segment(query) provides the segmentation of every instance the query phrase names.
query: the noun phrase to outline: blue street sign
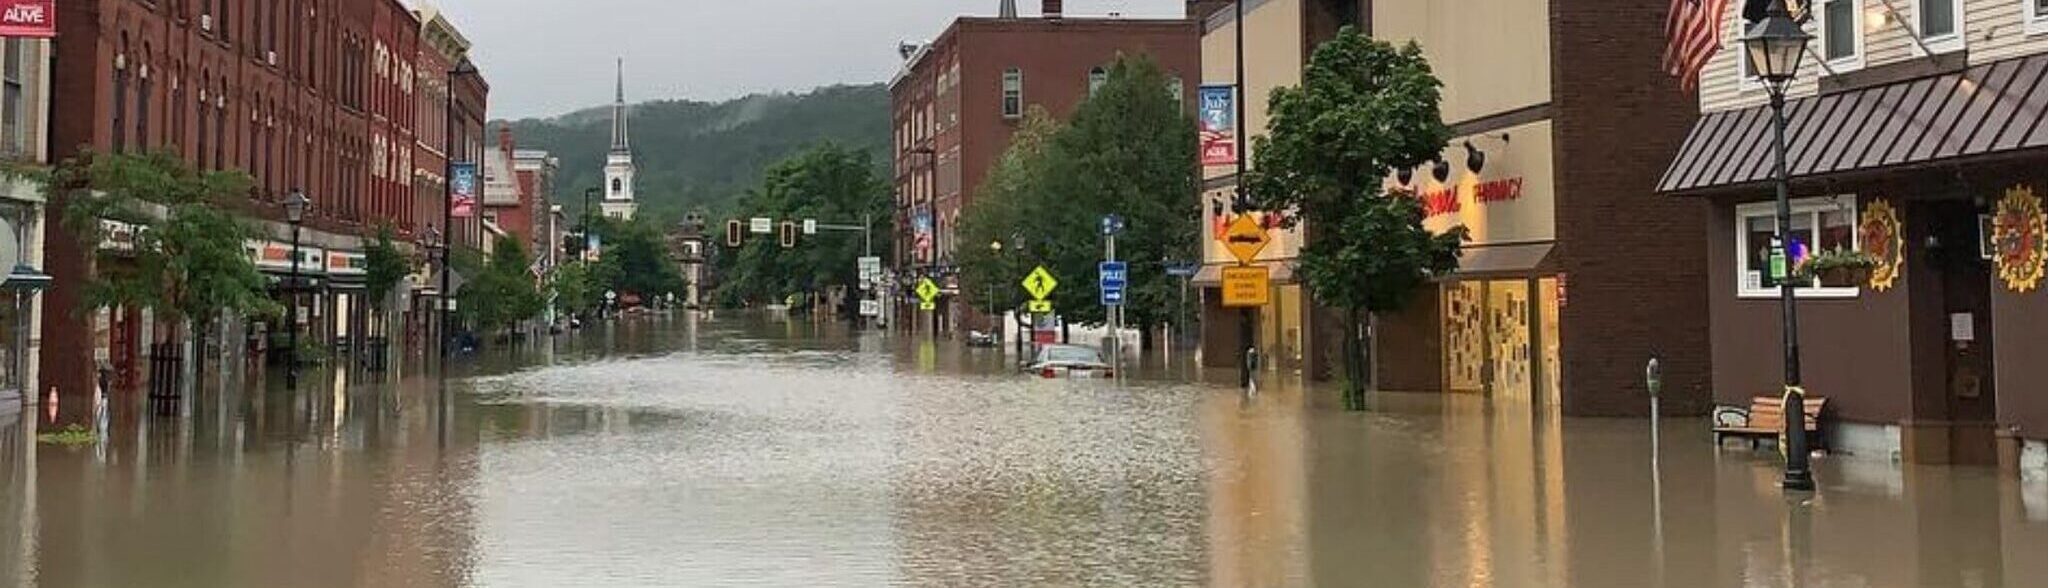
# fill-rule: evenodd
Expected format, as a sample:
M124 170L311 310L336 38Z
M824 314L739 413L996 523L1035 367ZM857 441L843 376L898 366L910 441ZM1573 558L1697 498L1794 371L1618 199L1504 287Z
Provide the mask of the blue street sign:
M1099 264L1100 301L1103 306L1118 306L1124 303L1127 280L1127 266L1125 262L1119 261L1106 261Z
M1113 235L1121 232L1124 228L1124 220L1120 215L1114 214L1109 214L1102 217L1100 223L1101 234L1105 236Z

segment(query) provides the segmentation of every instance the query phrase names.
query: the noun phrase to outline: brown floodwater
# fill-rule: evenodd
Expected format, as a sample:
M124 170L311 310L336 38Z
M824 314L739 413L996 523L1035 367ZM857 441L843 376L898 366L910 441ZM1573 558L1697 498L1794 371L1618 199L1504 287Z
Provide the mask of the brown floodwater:
M715 320L645 319L482 354L440 376L313 373L297 393L268 378L226 370L227 391L199 392L168 416L115 401L88 446L37 443L37 412L0 416L0 586L104 587L297 586L1370 586L1401 587L2048 586L2048 481L2005 478L1988 469L1912 467L1834 457L1818 460L1819 494L1789 501L1778 489L1774 454L1712 447L1699 420L1666 420L1654 468L1646 420L1578 420L1470 397L1382 395L1368 412L1346 412L1331 394L1274 378L1255 396L1227 386L1234 373L1195 373L1183 357L1156 359L1129 382L1044 381L1013 373L998 353L748 317Z

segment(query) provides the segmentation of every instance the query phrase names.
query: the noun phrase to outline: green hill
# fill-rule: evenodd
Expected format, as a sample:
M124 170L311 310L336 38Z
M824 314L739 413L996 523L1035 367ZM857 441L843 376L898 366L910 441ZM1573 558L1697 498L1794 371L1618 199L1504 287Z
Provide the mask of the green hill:
M755 184L766 167L815 143L825 141L872 152L877 163L886 166L890 132L889 94L884 84L824 87L802 94L761 94L723 102L655 101L632 106L632 144L638 169L638 196L642 214L665 219L678 218L686 210L701 208L717 216L726 212L739 195ZM561 167L554 196L572 218L579 214L585 189L601 186L603 161L610 144L609 105L546 119L526 119L510 122L520 149L545 149L561 159Z

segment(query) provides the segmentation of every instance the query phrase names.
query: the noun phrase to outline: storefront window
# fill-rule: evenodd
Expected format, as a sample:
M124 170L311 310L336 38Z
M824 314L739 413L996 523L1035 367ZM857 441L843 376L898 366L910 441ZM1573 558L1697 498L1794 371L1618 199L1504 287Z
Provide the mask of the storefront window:
M1793 202L1786 268L1790 272L1804 260L1825 250L1857 250L1855 223L1855 199L1852 195L1803 200ZM1737 208L1739 232L1737 236L1739 296L1766 298L1779 295L1780 281L1771 275L1771 242L1777 227L1775 203L1766 202L1743 205ZM1815 279L1790 276L1800 290L1799 295L1809 297L1854 297L1858 292L1856 284L1815 283Z

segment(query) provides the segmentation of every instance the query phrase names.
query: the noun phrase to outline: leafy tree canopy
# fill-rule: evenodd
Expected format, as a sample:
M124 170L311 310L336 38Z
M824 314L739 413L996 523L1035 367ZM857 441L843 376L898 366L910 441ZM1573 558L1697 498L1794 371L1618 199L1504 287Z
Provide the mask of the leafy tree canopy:
M887 186L868 152L823 142L769 168L758 185L741 198L735 217L765 217L797 223L810 218L822 224L859 227L865 221L871 228L874 253L890 251L891 204ZM867 247L860 232L821 231L813 235L798 235L796 247L783 248L777 235L748 235L742 246L719 256L721 282L718 298L728 304L775 303L792 294L821 292L827 286L857 287L857 259Z
M1120 57L1109 69L1107 81L1079 107L1067 126L1057 126L1038 116L1028 117L1018 139L962 219L959 258L972 293L980 291L979 281L1020 301L1018 284L1030 267L1043 264L1062 282L1051 297L1059 313L1070 322L1101 323L1106 317L1098 299L1097 266L1105 253L1098 223L1105 214L1121 214L1127 227L1117 240L1117 257L1131 264L1125 314L1133 325L1153 326L1177 317L1179 280L1164 275L1162 261L1190 259L1195 253L1199 221L1195 123L1168 88L1168 78L1148 57ZM986 245L997 240L1008 244L1000 253Z
M502 330L539 315L546 305L539 293L535 277L531 272L531 259L520 239L508 237L498 239L483 270L475 279L464 285L458 296L461 302L459 307L465 319L482 331L491 332Z
M1412 43L1399 47L1361 34L1348 27L1315 51L1300 87L1278 89L1271 95L1271 134L1254 141L1255 163L1247 181L1254 204L1267 209L1298 211L1289 221L1306 223L1309 238L1299 257L1300 276L1320 302L1347 309L1353 323L1363 320L1359 314L1400 310L1434 276L1455 270L1464 228L1435 235L1422 226L1423 210L1418 199L1404 189L1387 190L1385 179L1392 169L1416 166L1437 156L1449 138L1439 112L1441 83L1435 78L1419 47ZM1362 329L1355 323L1346 342L1347 398L1355 400L1368 378Z

